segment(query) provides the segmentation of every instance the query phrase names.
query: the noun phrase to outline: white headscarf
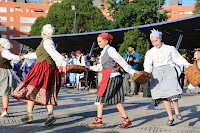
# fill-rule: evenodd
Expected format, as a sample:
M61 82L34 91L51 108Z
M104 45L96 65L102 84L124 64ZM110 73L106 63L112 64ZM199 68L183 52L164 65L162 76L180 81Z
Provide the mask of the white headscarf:
M162 39L162 32L161 32L157 30L153 29L152 31L151 29L150 39L153 37L160 37L158 38Z
M2 46L6 49L10 49L11 45L11 44L9 40L4 38L0 38L0 45Z
M50 37L53 36L54 32L55 34L55 29L51 24L47 24L43 26L42 30L44 34Z

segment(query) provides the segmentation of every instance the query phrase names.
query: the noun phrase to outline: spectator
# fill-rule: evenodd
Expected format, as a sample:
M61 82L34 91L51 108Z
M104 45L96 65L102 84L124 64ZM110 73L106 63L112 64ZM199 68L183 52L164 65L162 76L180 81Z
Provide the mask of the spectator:
M129 52L125 54L124 58L129 65L131 65L132 69L137 70L138 70L139 63L141 58L140 57L139 53L134 50L136 50L136 46L132 45L130 45L129 44L128 49ZM138 87L139 85L135 82L134 82L131 80L132 76L131 74L125 72L124 75L124 82L125 94L130 96L137 95L138 91ZM131 83L128 82L130 81Z
M75 73L70 73L69 75L69 79L72 86L70 87L75 88L76 86L76 78L77 74ZM71 54L72 58L71 61L71 65L76 65L77 61L76 55L74 51L72 51Z
M86 66L90 66L91 61L90 60L90 56L88 54L86 57Z
M77 57L77 62L76 63L77 65L86 66L85 59L84 55L82 54L80 50L77 50L75 53ZM82 74L77 74L77 80L76 85L77 83L77 88L75 89L80 89L78 88L82 89L85 89L85 86L81 87L81 84L79 82L80 79L84 77L84 73L80 73Z

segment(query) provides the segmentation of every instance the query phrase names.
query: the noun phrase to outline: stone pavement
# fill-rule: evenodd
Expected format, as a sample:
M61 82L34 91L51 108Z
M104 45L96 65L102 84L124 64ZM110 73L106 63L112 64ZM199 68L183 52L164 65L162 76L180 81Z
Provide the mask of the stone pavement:
M9 114L10 114L8 118L0 118L0 133L105 133L158 133L200 133L200 95L195 94L193 95L186 94L184 93L181 100L179 100L181 113L184 117L184 121L179 121L175 118L174 126L167 126L166 123L168 119L165 109L163 104L158 105L160 106L155 107L151 105L151 98L143 98L142 96L126 97L125 103L123 104L128 115L132 122L133 126L127 129L119 129L118 127L123 123L123 119L118 111L115 106L105 106L104 110L103 121L105 125L101 128L91 128L87 127L87 124L93 121L96 114L96 107L94 104L96 94L91 94L85 91L79 91L65 88L61 88L58 98L59 99L58 103L59 105L55 107L54 114L57 120L53 125L45 127L41 125L45 120L47 115L47 111L45 106L35 106L33 117L34 121L30 124L23 124L20 120L26 113L26 104L18 101L14 99L10 99L9 110ZM0 102L0 111L2 111L2 105Z

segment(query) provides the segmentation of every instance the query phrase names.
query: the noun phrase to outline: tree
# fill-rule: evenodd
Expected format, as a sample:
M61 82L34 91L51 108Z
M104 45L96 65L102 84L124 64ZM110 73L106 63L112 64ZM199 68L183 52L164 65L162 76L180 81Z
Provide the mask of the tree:
M140 54L141 58L141 60L140 64L142 64L144 60L144 57L147 51L147 45L149 45L150 44L144 33L140 32L140 31L137 27L136 29L128 31L124 33L124 41L121 45L120 43L119 52L123 57L127 51L128 53L128 46L131 45L135 45L136 47L136 51ZM142 69L140 65L140 70Z
M193 11L194 14L197 15L195 14L200 14L200 0L196 0L195 9Z
M111 21L107 20L100 10L96 7L94 7L92 1L94 0L64 0L60 3L56 3L51 6L49 10L48 14L46 18L41 17L37 18L35 23L32 25L32 29L30 33L31 36L39 35L43 25L48 24L52 24L55 28L55 34L68 34L73 33L74 19L75 15L75 11L72 11L71 6L73 5L75 6L77 11L76 28L76 33L89 32L108 29L110 22Z
M127 0L120 0L120 2L116 3L116 0L111 0L107 2L110 4L110 5L108 9L111 16L113 17L114 21L111 26L111 28L120 28L136 26L147 24L156 23L157 19L157 13L159 0L131 0L133 1ZM165 21L170 17L166 14L170 11L163 10L162 12L161 10L159 14L160 18L159 21ZM161 0L161 8L164 4L165 0ZM162 8L160 9L162 10Z

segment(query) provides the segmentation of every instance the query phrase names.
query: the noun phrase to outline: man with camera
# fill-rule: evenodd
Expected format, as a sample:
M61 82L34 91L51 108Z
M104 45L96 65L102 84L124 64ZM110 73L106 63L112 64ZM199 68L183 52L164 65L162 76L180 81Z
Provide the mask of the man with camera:
M132 65L131 66L134 70L138 70L140 59L141 59L139 53L134 50L136 50L136 46L132 45L129 45L128 47L128 51L125 55L124 58L128 64ZM137 95L138 91L138 87L137 83L132 81L132 76L134 76L125 72L124 73L124 83L123 83L125 91L125 94L129 96Z

